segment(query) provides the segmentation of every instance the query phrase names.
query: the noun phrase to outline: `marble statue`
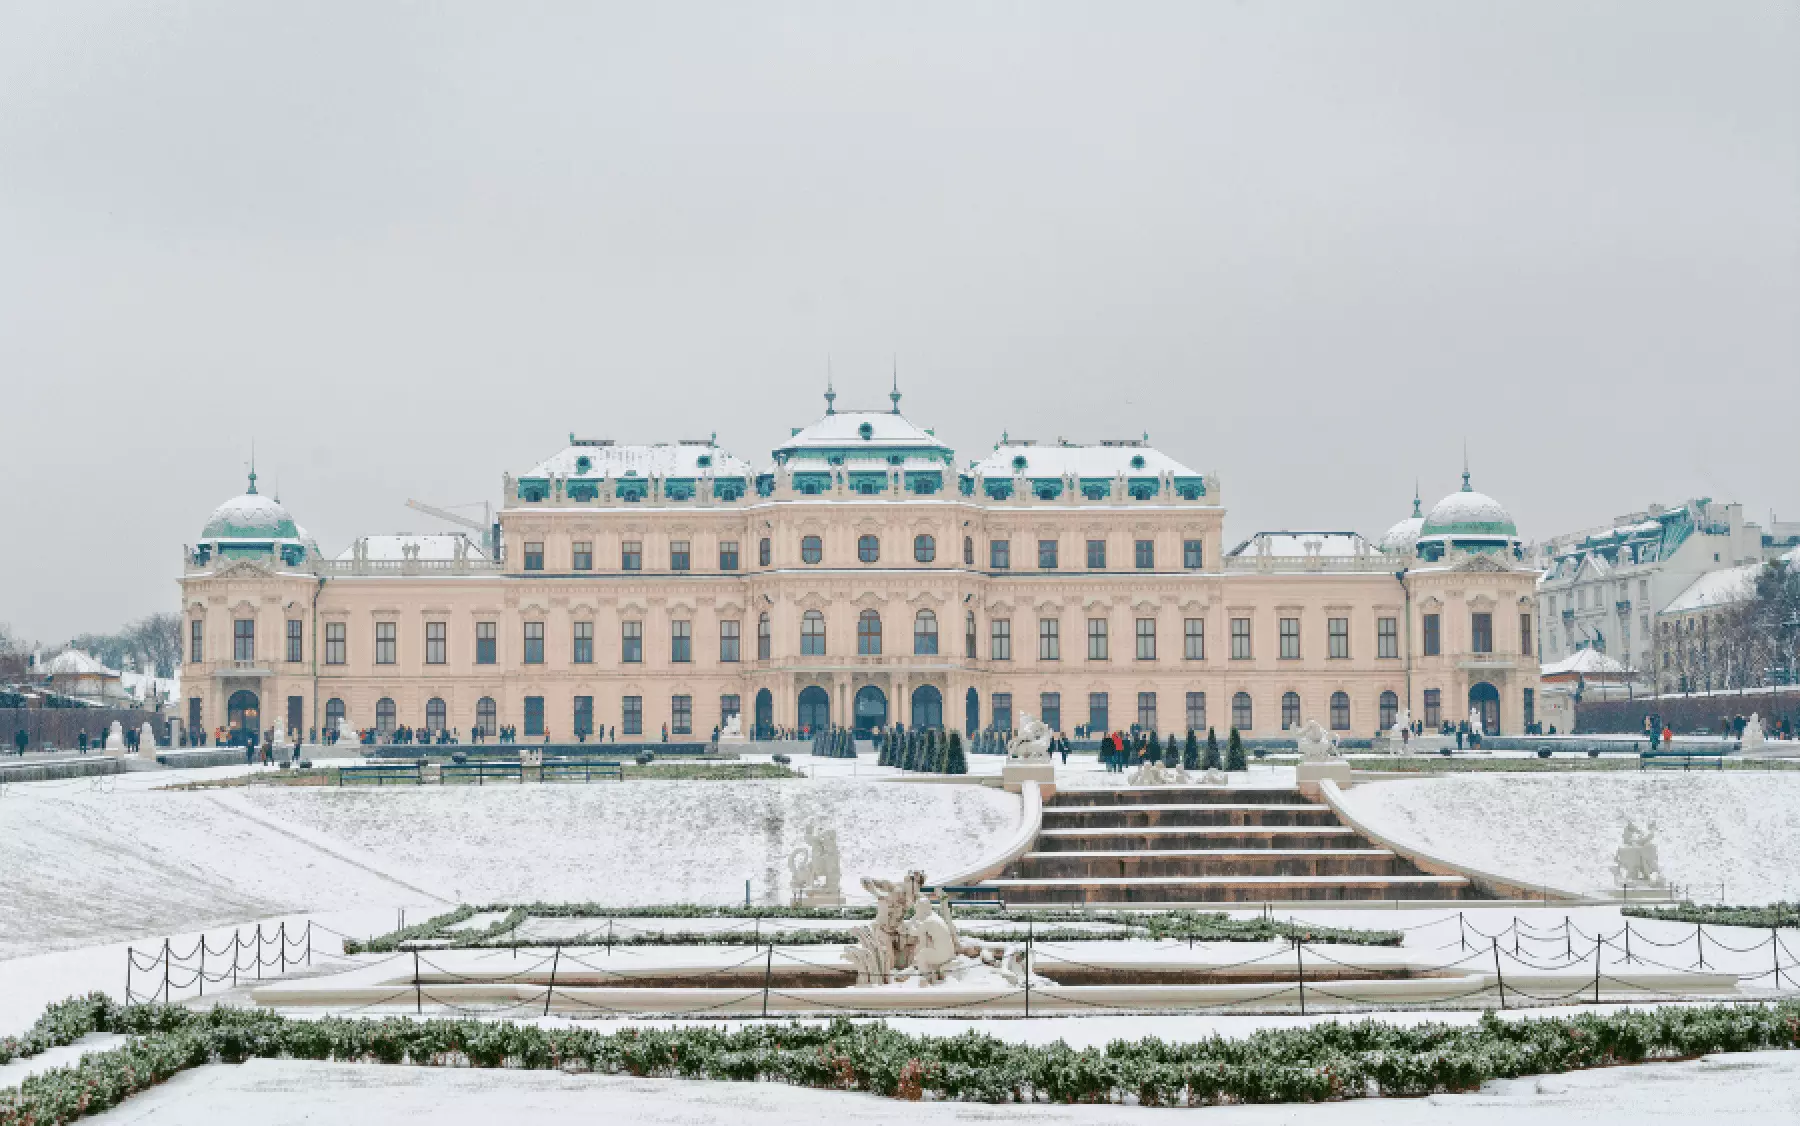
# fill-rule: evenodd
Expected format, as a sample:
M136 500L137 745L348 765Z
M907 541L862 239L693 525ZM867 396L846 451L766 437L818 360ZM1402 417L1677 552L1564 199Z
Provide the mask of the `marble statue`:
M354 729L350 725L347 718L341 717L337 720L338 734L341 741L350 742L355 742L356 738Z
M1613 871L1615 882L1621 886L1660 887L1666 882L1661 871L1655 838L1656 828L1653 820L1645 830L1639 830L1633 821L1628 819L1623 832L1622 843L1615 853Z
M1165 768L1160 759L1151 759L1142 764L1128 776L1127 782L1133 786L1151 786L1171 784L1190 784L1190 776L1180 765Z
M861 885L876 899L876 916L872 922L854 929L857 945L843 949L842 957L855 967L858 985L882 985L913 978L926 985L940 983L955 970L992 963L993 955L978 944L963 942L958 933L948 904L921 894L925 881L924 872L914 870L897 882L865 877Z
M125 752L122 724L116 720L111 723L105 739L103 749L108 756L122 756Z
M271 750L278 749L282 747L287 741L287 733L284 724L279 723L272 729Z
M1390 738L1395 748L1406 745L1410 738L1411 717L1409 709L1400 709L1395 722L1390 731Z
M519 759L522 767L535 767L541 769L543 765L543 750L539 747L535 748L527 746L522 746L519 752Z
M1746 723L1741 736L1741 749L1745 751L1761 750L1765 747L1766 738L1762 723L1758 713L1753 713Z
M1484 734L1480 710L1476 707L1472 706L1469 711L1468 718L1468 725L1470 733L1478 736Z
M840 862L837 838L833 829L814 826L807 829L805 844L791 852L787 860L792 882L794 901L807 905L834 905L842 903Z
M1052 733L1046 725L1036 717L1019 711L1017 729L1007 741L1007 759L1012 762L1050 762L1049 747Z
M147 719L141 726L139 734L140 740L140 750L148 748L153 754L157 748L157 743L153 726Z
M735 713L727 717L721 728L719 738L721 742L728 741L740 741L744 739L741 723L741 715Z
M1304 762L1329 762L1341 758L1337 748L1338 738L1326 729L1315 719L1309 719L1299 728L1296 745Z

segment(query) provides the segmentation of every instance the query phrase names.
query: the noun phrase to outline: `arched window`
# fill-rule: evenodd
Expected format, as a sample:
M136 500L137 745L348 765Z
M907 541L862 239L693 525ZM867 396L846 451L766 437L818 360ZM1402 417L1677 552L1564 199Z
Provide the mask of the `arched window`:
M1381 693L1379 700L1379 723L1381 728L1386 729L1391 728L1398 721L1398 697L1395 692L1388 690Z
M392 734L396 727L396 707L394 701L390 698L384 697L378 700L376 707L376 725L379 732L384 735Z
M497 735L497 709L494 699L490 697L481 697L476 706L476 723L484 737L493 737Z
M820 537L816 535L807 535L802 538L802 559L805 564L818 564L822 558L822 542Z
M1247 692L1238 692L1233 696L1232 705L1232 725L1241 732L1249 731L1253 725L1253 715L1251 697Z
M965 653L967 657L972 658L976 656L976 619L973 610L966 613L965 642Z
M914 546L915 560L926 564L935 560L935 538L928 534L915 535Z
M858 540L858 560L865 563L873 563L878 561L880 557L880 542L878 537L873 535L861 535Z
M865 609L859 614L857 630L857 651L859 655L880 655L882 651L882 627L879 613L873 609Z
M326 705L325 715L326 729L332 731L338 731L346 717L345 703L339 698L331 698Z
M974 554L972 537L964 536L963 552L964 564L967 566L973 566L974 562Z
M1348 731L1351 725L1350 710L1350 700L1347 692L1339 691L1333 693L1330 700L1330 723L1333 730L1342 731Z
M428 702L426 706L426 713L425 728L431 732L447 729L447 709L443 698L433 697Z
M825 621L822 614L816 610L808 610L803 615L801 625L801 655L806 656L824 655L826 651L826 640Z
M757 657L761 660L771 659L772 643L771 619L768 613L764 612L759 617L757 628Z
M914 642L914 651L916 655L936 655L938 651L938 623L934 612L929 609L921 609L915 617Z
M1301 705L1300 698L1297 692L1289 691L1283 695L1281 707L1281 720L1283 730L1300 727L1301 722Z

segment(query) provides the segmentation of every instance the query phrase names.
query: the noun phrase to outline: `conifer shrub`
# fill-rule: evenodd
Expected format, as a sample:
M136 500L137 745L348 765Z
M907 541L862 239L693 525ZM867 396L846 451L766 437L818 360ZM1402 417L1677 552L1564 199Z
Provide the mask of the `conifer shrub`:
M1163 765L1167 768L1173 769L1179 765L1181 757L1175 736L1171 733L1166 738L1166 742L1163 751Z
M1203 769L1210 770L1219 770L1222 766L1219 744L1214 729L1209 726L1206 739Z
M1182 760L1183 770L1194 771L1201 769L1201 756L1198 739L1195 730L1189 727L1184 746Z
M969 773L962 739L959 733L953 731L948 734L947 745L947 760L945 768L946 773L958 775Z
M1243 743L1238 729L1234 726L1229 731L1224 768L1228 771L1244 771L1248 769Z

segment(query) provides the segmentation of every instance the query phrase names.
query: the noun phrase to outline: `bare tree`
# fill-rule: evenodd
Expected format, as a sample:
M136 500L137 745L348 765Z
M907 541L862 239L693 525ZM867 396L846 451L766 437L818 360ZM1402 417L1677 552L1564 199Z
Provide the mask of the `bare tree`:
M140 668L159 677L173 677L181 661L181 616L172 612L152 613L127 628L127 632L131 638L134 652L138 655Z

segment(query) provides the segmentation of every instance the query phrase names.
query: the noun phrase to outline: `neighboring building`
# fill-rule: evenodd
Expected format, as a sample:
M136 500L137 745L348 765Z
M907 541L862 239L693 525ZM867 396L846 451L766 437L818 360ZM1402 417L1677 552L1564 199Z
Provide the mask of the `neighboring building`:
M836 411L792 432L760 471L707 440L643 446L579 439L524 474L504 476L498 560L458 536L369 537L327 560L281 506L250 491L220 507L187 557L183 579L185 720L194 726L326 727L517 728L523 739L613 729L621 740L702 738L732 713L760 727L1011 726L1018 711L1042 715L1054 728L1281 731L1307 717L1360 736L1391 724L1402 707L1433 724L1482 710L1491 730L1517 731L1533 717L1537 672L1532 636L1535 579L1506 510L1465 483L1404 536L1378 548L1353 533L1262 533L1225 553L1221 484L1139 440L1043 444L1009 437L960 470L950 447L900 414L897 390L887 411Z
M1599 650L1633 671L1647 672L1653 667L1653 624L1657 616L1701 576L1764 559L1762 529L1743 519L1742 506L1700 498L1672 508L1653 505L1647 511L1629 514L1606 526L1554 538L1534 547L1532 555L1545 572L1538 585L1540 659L1549 666L1588 648Z
M1575 730L1578 704L1588 700L1624 698L1646 694L1648 678L1628 671L1622 663L1593 648L1585 648L1557 662L1541 666L1539 672L1541 683L1538 718L1548 732L1553 726L1558 733L1569 733Z
M72 649L58 654L40 665L40 672L54 692L97 705L116 706L128 704L131 698L123 686L120 672L109 668L86 652Z

